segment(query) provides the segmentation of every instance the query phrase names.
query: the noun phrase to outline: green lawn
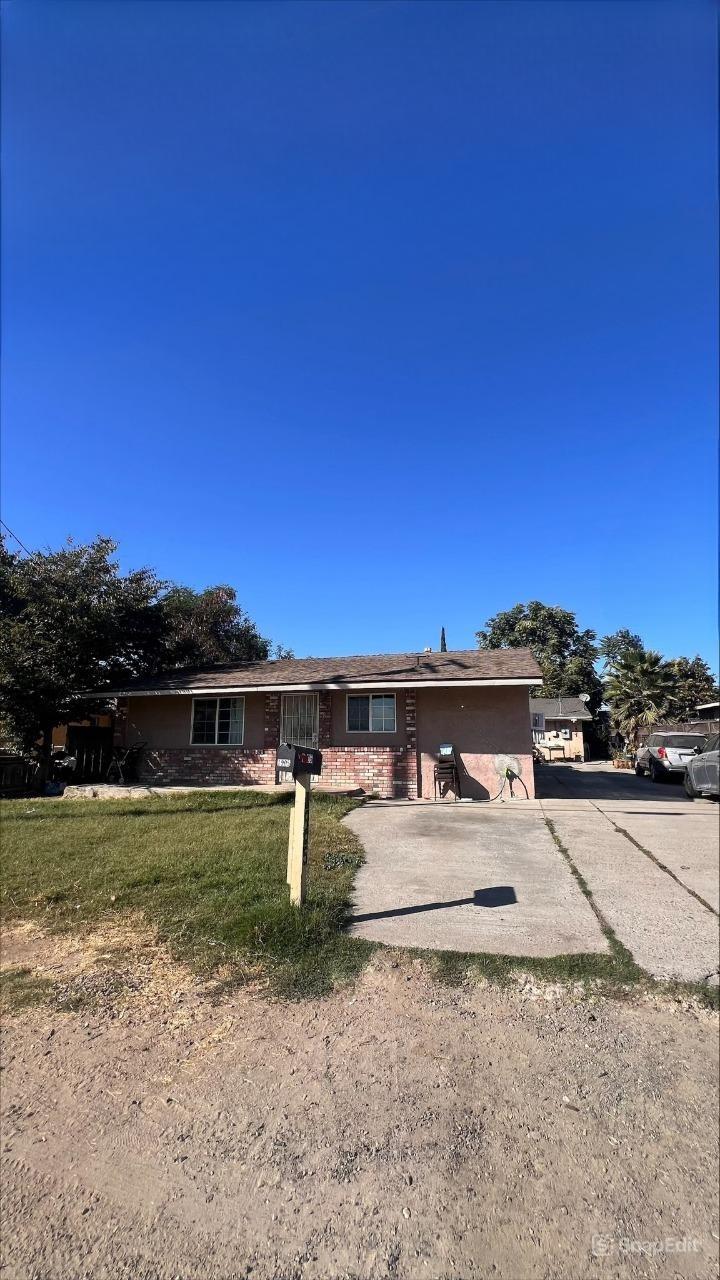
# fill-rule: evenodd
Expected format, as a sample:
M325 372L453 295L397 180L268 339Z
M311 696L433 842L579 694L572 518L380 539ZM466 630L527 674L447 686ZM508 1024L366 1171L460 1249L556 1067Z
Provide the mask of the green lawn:
M236 979L263 973L278 995L323 994L359 972L373 945L342 933L354 874L364 858L358 841L340 820L358 802L315 793L312 804L309 898L302 911L290 906L286 877L289 794L202 792L127 801L12 800L3 802L0 904L3 920L35 919L51 929L82 929L122 915L141 913L158 930L174 955L207 974L224 967Z

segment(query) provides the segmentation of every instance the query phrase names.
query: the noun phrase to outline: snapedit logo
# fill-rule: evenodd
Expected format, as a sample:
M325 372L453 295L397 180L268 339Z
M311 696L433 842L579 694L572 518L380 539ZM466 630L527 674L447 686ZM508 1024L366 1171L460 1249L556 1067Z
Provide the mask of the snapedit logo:
M679 1237L671 1236L660 1239L647 1239L599 1234L594 1234L591 1238L591 1253L593 1257L607 1257L615 1253L624 1256L660 1257L664 1255L697 1253L701 1251L701 1242L697 1238L685 1236Z

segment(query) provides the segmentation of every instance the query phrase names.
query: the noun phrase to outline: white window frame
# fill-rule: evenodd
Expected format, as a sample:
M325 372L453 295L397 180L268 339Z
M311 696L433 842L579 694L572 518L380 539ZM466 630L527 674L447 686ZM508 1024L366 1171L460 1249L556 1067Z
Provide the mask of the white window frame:
M397 699L395 693L364 693L356 691L346 694L346 733L351 734L361 734L378 736L382 734L397 734ZM386 698L391 696L394 706L394 726L392 729L372 730L372 698ZM369 729L350 729L349 724L349 702L350 698L367 698L369 703Z
M189 745L195 747L218 747L222 748L237 747L244 745L245 716L245 697L236 695L220 694L216 696L211 694L204 694L192 698ZM242 703L242 736L240 742L226 743L218 743L219 702L226 699ZM209 743L202 743L193 741L194 718L195 701L212 701L216 701L215 720L214 741Z

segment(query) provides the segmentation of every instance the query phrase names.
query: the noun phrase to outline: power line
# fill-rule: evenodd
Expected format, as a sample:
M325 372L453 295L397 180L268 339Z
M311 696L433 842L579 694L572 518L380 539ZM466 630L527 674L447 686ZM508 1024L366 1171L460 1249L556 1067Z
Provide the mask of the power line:
M28 549L13 532L5 522L0 519L0 524L6 531L22 549L26 554L30 555L31 553Z

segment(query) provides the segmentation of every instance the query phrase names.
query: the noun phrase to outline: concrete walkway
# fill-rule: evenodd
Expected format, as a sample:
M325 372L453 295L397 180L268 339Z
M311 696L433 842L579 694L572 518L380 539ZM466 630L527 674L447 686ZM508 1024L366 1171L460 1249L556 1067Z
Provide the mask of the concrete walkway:
M658 978L717 982L720 849L717 805L709 801L690 802L678 785L659 786L603 765L553 765L541 771L541 799L531 802L479 805L377 803L355 811L347 820L366 847L367 861L357 878L353 933L394 945L539 956L581 951L604 951L607 947L597 920L549 834L547 818L591 890L595 906L642 967Z
M190 785L176 785L156 786L140 784L126 784L89 783L66 786L62 798L71 799L103 800L114 799L141 799L153 796L162 796L173 794L220 792L255 792L273 794L294 792L294 783L285 784L247 784L208 786ZM312 790L332 795L347 796L360 794L359 788L325 786L316 783Z

